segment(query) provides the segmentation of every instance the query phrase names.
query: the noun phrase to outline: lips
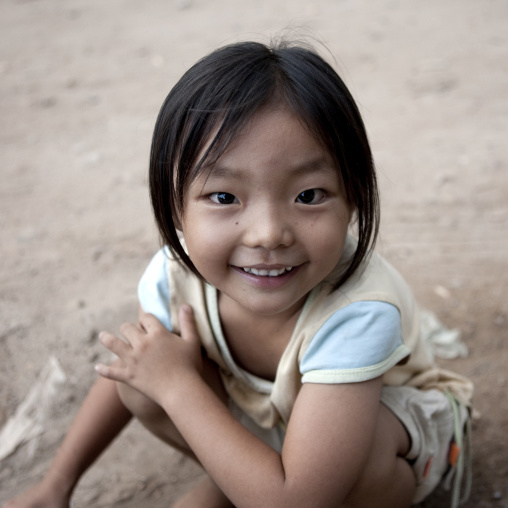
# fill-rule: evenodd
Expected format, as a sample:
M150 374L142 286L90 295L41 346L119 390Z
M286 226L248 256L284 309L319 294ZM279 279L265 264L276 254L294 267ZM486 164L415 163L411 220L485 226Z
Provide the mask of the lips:
M275 265L261 265L244 267L231 265L232 268L250 285L262 290L273 290L285 287L289 282L295 278L302 267L302 264L285 266L281 264Z
M292 265L287 267L275 268L264 268L244 267L242 268L244 272L258 276L265 277L276 277L285 274L293 269Z

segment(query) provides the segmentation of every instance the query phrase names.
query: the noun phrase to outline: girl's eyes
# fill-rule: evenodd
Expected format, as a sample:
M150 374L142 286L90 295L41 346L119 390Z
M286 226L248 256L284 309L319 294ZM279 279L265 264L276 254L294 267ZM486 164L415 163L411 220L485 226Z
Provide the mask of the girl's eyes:
M325 195L324 191L320 189L310 189L306 190L299 194L296 200L300 203L309 205L313 205L317 204L321 202ZM233 194L225 192L216 192L209 195L209 199L213 202L217 204L223 205L227 205L231 204L238 203L238 200Z
M297 200L300 203L309 205L313 205L317 204L321 202L325 195L324 191L320 189L310 189L304 191L298 195Z
M210 193L209 199L213 202L218 204L225 205L236 203L238 202L237 198L232 194L225 192L216 192L211 194Z

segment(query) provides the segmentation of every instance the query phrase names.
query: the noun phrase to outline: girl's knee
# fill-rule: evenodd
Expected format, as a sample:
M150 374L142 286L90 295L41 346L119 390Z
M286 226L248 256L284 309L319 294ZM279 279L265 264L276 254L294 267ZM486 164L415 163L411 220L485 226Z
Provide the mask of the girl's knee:
M380 508L388 507L392 508L401 507L409 507L413 498L416 486L415 476L409 464L403 457L407 453L410 443L406 430L397 418L384 406L380 405L379 417L375 435L367 462L359 478L347 499L345 505L349 508L370 506Z
M138 391L122 383L118 382L117 389L120 399L124 405L132 414L147 430L166 443L182 452L195 460L197 460L179 431L162 407ZM212 362L205 358L203 364L203 378L224 404L228 403L226 393L219 375L217 366Z
M416 480L413 471L405 459L398 457L394 457L389 460L378 462L374 461L368 464L359 480L348 496L344 505L346 508L363 508L367 506L374 508L409 508L414 497L416 486Z
M161 417L161 415L165 414L163 409L157 404L147 397L138 391L130 387L123 383L117 382L117 391L120 398L125 407L132 413L134 417L140 420L148 420Z
M118 393L122 402L125 406L133 415L147 430L167 444L188 456L196 460L194 455L179 431L165 412L160 406L144 395L122 383L117 383L117 387Z

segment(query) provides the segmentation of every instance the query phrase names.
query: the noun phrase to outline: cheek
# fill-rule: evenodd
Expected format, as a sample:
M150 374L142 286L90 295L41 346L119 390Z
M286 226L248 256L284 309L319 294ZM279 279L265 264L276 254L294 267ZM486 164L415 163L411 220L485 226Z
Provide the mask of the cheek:
M204 217L203 220L199 220L192 223L187 222L184 226L183 234L187 245L189 256L200 273L207 278L204 272L217 267L217 265L226 263L231 249L231 240L225 233L226 229L215 224L211 224Z
M329 260L331 264L337 262L342 254L349 225L349 213L345 211L342 213L334 214L324 219L316 220L310 229L308 243L314 251L317 258Z
M332 243L337 241L345 235L348 229L350 221L350 213L346 210L341 210L317 217L314 221L310 222L310 233L317 241L328 242Z

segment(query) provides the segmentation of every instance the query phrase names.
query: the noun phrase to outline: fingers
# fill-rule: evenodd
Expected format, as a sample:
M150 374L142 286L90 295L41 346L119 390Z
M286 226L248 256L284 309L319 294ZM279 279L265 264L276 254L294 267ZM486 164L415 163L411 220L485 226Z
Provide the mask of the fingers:
M190 305L184 304L179 310L179 316L181 332L181 337L185 340L191 342L199 342L199 338L196 325L193 311Z
M186 340L199 340L192 307L187 304L183 304L179 310L179 317L181 333L181 337ZM166 327L152 314L146 313L140 308L139 317L139 327L148 333L157 331L158 330L167 331ZM129 338L125 333L129 333L127 328L121 330L123 335Z
M141 322L143 317L146 313L145 312L141 306L140 304L138 307L138 322L142 327Z
M99 335L99 340L104 346L118 357L121 361L117 361L112 365L98 364L93 368L103 377L118 381L125 381L127 378L123 365L122 358L132 349L130 344L126 343L111 333L105 332L101 332Z
M143 332L143 331L138 325L131 323L123 323L120 327L120 331L123 336L130 342L136 339L139 334Z
M139 317L139 321L140 327L144 330L148 332L154 330L158 328L166 329L162 324L154 315L149 313L145 313L144 311L140 310L138 317Z
M112 366L108 366L104 364L97 364L94 368L97 373L103 377L109 379L116 381L124 382L127 380L127 376L125 374L124 369L117 367Z
M99 335L99 341L109 350L119 357L121 357L131 348L130 344L126 343L114 335L108 332L101 332Z

